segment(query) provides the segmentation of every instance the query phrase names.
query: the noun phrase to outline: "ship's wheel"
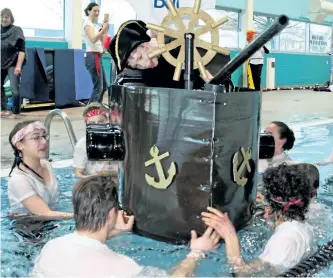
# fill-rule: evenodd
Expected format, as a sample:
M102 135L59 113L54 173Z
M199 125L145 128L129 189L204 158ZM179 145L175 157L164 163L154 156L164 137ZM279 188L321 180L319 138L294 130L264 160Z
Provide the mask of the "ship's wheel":
M195 0L194 7L185 7L176 9L171 0L166 0L166 4L168 8L168 15L163 20L161 26L152 24L147 24L147 28L157 32L158 49L151 52L148 57L152 58L161 55L172 65L175 66L175 70L173 78L175 81L179 81L181 71L184 67L185 59L185 42L184 35L187 33L193 33L195 37L194 40L194 69L199 69L202 78L207 78L205 67L214 57L218 53L229 55L230 51L227 49L219 47L219 26L227 22L229 18L223 17L216 21L206 12L200 9L201 5L201 0ZM199 38L202 34L211 33L211 43ZM180 46L180 50L177 59L169 52L178 47ZM207 50L206 54L202 58L197 49L197 47ZM205 25L195 30L198 20L204 21ZM165 44L165 35L174 39L172 42ZM184 17L189 18L189 23L187 27L185 26ZM178 29L178 30L171 29L170 27L173 23Z

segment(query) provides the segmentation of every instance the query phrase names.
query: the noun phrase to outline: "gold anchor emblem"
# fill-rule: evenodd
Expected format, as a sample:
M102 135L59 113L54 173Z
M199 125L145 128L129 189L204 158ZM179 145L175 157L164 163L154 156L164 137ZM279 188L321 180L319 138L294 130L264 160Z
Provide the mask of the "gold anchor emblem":
M248 148L246 152L242 146L240 150L243 158L243 161L238 170L239 162L238 157L239 153L237 152L234 154L233 159L233 174L234 180L238 185L245 186L248 180L247 178L243 177L242 176L244 169L245 171L245 166L250 174L251 172L251 168L250 164L251 156L251 150Z
M171 162L171 164L168 170L168 176L166 179L161 162L161 160L169 156L169 152L167 152L161 155L159 155L159 150L157 146L153 146L150 150L150 154L153 158L145 162L145 167L155 164L159 179L159 182L156 182L154 177L148 176L150 175L145 174L145 177L148 184L158 189L167 189L167 187L171 184L174 177L176 173L176 166L174 162Z

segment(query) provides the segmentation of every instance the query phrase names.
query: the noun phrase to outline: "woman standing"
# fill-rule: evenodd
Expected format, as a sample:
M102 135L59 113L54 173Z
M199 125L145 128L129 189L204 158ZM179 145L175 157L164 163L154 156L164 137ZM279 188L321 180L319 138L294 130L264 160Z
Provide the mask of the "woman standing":
M255 90L260 91L261 89L261 75L264 62L264 56L265 54L269 54L269 50L264 45L263 48L262 48L253 54L249 60ZM257 37L257 33L252 31L253 36L248 36L248 41L249 43L253 41L253 39Z
M7 117L10 119L16 119L20 113L21 101L19 89L22 70L22 66L25 62L25 38L22 29L19 27L14 25L14 18L10 9L5 8L1 12L1 117ZM7 75L9 78L12 94L13 105L12 112L7 109L7 99L5 93L4 84Z
M104 22L102 28L97 25L97 21L99 16L100 9L97 3L90 3L84 11L88 17L83 26L84 30L84 38L86 45L85 64L91 76L93 84L93 91L89 103L94 102L102 103L102 101L104 92L107 91L108 86L107 84L105 72L103 68L102 62L103 48L103 42L108 32L108 22Z

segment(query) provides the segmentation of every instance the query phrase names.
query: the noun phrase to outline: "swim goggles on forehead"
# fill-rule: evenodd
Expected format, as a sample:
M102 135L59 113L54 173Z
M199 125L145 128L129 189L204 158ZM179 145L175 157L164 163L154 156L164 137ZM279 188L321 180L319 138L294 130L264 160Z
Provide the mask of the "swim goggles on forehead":
M103 116L107 117L107 113L105 109L93 109L91 110L84 115L85 120L86 119L90 119L88 118L99 115L103 115Z
M46 129L44 125L39 121L35 121L35 122L29 124L20 129L13 137L11 140L11 144L14 146L19 142L27 135L37 130L42 130L46 131Z

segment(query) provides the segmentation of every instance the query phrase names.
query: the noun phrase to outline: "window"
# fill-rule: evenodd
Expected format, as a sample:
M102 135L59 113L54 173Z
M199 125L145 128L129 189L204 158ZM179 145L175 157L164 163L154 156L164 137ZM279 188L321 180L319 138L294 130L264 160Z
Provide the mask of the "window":
M33 37L56 38L64 38L64 0L1 0L1 7L5 7L10 9L13 13L15 20L15 25L20 26L23 30L26 37Z
M115 33L119 30L120 25L126 21L136 19L136 13L135 11L128 1L118 0L100 0L100 13L99 22L102 23L104 16L105 13L108 13L110 16L110 22L108 23L112 24L113 28L113 32Z
M311 53L328 53L330 52L331 44L331 27L327 26L314 24L310 24L309 48L309 49Z
M305 52L306 30L306 23L302 22L294 21L290 21L289 25L281 32L280 37L280 50L283 51Z
M208 10L204 10L215 20L217 20L225 16L229 17L228 18L228 22L224 24L219 27L220 39L219 46L229 48L238 48L239 46L239 39L238 41L239 33L239 14L235 12L232 12L223 10L211 9L206 9ZM211 41L211 37L209 33L206 34L200 37L201 38L205 40L210 42ZM204 22L199 22L199 26L203 26Z
M257 16L255 15L253 19L254 21L254 31L255 31L259 34L263 33L274 21L275 19L271 17ZM280 37L276 36L274 38L267 43L267 47L271 50L275 50L278 49L278 42L279 38Z

